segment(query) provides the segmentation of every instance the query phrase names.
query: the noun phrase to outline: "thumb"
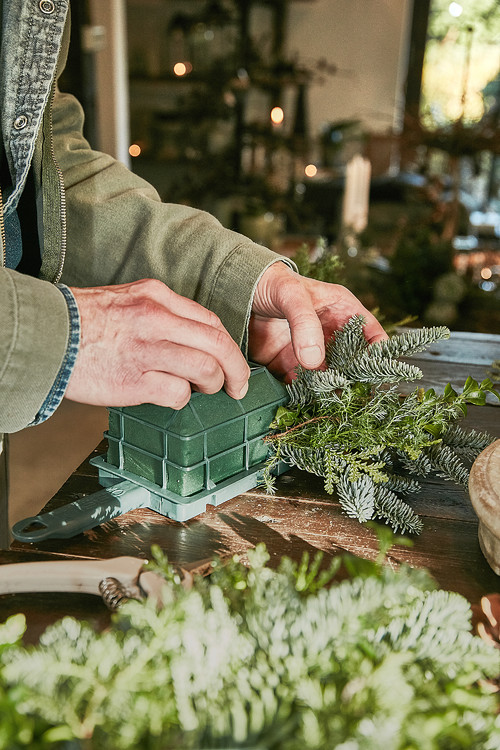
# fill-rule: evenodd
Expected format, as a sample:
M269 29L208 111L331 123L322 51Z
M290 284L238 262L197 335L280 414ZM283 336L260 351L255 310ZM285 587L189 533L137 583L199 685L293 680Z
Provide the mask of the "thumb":
M293 349L298 362L307 369L319 368L325 359L324 336L322 326L305 288L300 286L301 294L294 294L293 298L284 300L283 311L289 324Z
M299 363L307 369L317 368L323 363L325 356L324 336L322 326L302 277L283 264L278 262L267 270L262 279L265 282L260 289L260 313L267 317L282 317L286 319L289 326L292 345L295 356Z

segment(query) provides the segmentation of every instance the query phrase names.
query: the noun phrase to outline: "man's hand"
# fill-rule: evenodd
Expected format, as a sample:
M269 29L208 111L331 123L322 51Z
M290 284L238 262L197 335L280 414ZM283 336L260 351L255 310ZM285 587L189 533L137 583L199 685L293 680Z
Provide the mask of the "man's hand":
M188 402L193 388L204 393L215 393L223 387L235 399L243 398L248 388L249 368L239 348L229 335L216 315L195 302L179 296L158 280L143 280L123 285L82 289L72 288L81 316L81 345L65 395L70 400L97 405L120 406L150 403L179 409Z
M288 382L293 378L294 370L298 363L309 369L315 369L322 366L325 356L325 342L354 315L359 314L365 318L366 324L364 330L367 340L371 343L387 338L383 328L373 315L362 305L356 297L343 286L326 283L300 276L283 263L277 262L270 266L261 277L255 293L249 330L249 353L252 360L265 365L275 374L284 378Z

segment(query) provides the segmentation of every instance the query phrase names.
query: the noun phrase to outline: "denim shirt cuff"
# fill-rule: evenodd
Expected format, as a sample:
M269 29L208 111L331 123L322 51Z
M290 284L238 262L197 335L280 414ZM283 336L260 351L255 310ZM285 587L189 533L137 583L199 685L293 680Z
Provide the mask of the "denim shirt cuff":
M74 296L67 286L63 284L57 284L57 288L63 293L68 307L70 326L70 330L67 348L65 356L55 381L48 395L35 418L28 426L33 426L46 420L53 414L60 404L65 392L75 363L79 348L80 340L80 318L78 308Z

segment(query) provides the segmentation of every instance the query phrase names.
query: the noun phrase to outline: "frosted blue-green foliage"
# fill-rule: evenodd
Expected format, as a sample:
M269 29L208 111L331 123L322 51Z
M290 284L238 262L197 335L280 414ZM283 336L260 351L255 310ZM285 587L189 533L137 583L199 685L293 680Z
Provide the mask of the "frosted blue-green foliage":
M499 396L488 378L479 383L469 377L460 395L448 384L441 396L432 389L418 389L403 397L398 390L398 383L420 379L423 375L419 368L397 358L411 356L426 349L430 343L450 337L446 327L423 328L402 333L382 342L369 345L363 334L363 317L355 316L328 342L326 350L326 369L318 372L297 368L297 377L288 387L290 399L287 406L279 408L271 427L274 431L267 439L272 453L262 480L270 493L274 491L273 468L279 460L323 477L326 491L337 496L345 513L361 522L376 518L386 521L395 531L419 533L423 524L408 502L408 497L420 489L419 481L407 475L424 477L431 473L467 487L470 465L478 455L493 439L490 435L472 430L467 432L454 423L466 414L466 403L483 404L488 392Z
M93 750L237 748L277 750L324 750L330 748L356 750L492 750L500 748L499 700L490 692L487 681L500 673L499 652L470 633L470 605L461 595L435 590L425 573L401 568L397 573L385 566L351 558L344 560L351 577L340 583L331 583L341 559L325 570L319 557L312 562L305 556L300 565L284 558L278 570L268 568L266 550L262 546L249 554L249 568L235 561L215 569L210 580L198 579L190 591L184 590L171 571L167 576L164 608L159 610L151 603L130 602L121 609L108 632L96 633L90 626L67 617L45 632L37 648L24 648L18 643L3 651L0 667L0 749L30 747ZM77 738L84 740L82 745L56 743Z

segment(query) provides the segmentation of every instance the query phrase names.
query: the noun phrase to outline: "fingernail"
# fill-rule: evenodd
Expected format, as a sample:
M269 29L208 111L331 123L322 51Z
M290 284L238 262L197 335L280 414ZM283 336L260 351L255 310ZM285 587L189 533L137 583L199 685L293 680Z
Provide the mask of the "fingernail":
M300 354L302 363L307 366L312 367L316 367L320 365L322 361L322 353L320 347L316 345L313 346L305 347L300 350Z
M243 387L239 393L236 397L237 401L238 400L242 399L247 393L248 391L248 383L246 383Z

